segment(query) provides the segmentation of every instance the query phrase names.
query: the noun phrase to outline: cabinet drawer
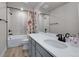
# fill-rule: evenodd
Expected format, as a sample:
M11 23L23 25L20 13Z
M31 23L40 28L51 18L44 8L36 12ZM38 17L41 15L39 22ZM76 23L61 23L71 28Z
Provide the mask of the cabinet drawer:
M31 41L32 39L32 45L36 46L35 45L35 42L32 38Z
M37 43L36 45L36 49L40 52L43 57L52 57L52 55L51 55L42 47Z
M34 45L35 47L35 42L30 36L29 38L29 45Z

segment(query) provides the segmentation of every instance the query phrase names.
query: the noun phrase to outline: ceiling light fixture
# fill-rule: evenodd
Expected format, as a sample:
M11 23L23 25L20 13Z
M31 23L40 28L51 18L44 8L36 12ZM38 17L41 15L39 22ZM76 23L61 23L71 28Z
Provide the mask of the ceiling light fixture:
M24 10L22 7L21 10Z

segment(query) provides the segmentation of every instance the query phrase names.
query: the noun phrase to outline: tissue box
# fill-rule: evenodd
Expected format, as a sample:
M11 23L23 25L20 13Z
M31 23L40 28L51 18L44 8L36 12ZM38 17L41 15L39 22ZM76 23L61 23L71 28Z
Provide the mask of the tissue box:
M70 41L70 45L77 47L79 47L79 38L75 37L69 37L68 40L69 43Z

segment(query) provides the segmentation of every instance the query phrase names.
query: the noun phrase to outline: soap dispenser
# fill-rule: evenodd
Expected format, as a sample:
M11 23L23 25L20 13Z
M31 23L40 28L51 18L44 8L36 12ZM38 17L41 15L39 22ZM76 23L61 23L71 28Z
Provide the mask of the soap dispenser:
M47 32L47 28L45 28L45 34Z

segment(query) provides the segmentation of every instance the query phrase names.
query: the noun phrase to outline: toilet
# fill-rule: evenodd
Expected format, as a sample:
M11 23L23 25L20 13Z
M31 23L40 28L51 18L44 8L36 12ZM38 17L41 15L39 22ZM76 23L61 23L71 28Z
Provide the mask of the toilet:
M29 39L28 41L28 39L24 39L22 40L23 50L28 50Z

